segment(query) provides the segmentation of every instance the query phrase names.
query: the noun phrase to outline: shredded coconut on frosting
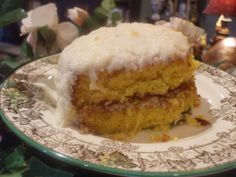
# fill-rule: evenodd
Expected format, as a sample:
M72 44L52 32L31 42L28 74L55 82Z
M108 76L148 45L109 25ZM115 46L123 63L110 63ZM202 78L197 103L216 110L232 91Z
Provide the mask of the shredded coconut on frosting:
M59 97L58 100L58 110L63 114L69 111L66 107L70 107L70 96L74 79L74 75L82 74L86 74L90 76L92 86L96 81L96 72L105 70L109 72L120 69L135 70L149 64L168 61L169 59L174 57L179 59L184 58L189 54L190 47L187 38L181 33L167 27L141 23L124 23L114 27L103 27L96 30L87 35L78 38L70 45L64 49L60 56L58 67L58 73L56 77L56 84Z

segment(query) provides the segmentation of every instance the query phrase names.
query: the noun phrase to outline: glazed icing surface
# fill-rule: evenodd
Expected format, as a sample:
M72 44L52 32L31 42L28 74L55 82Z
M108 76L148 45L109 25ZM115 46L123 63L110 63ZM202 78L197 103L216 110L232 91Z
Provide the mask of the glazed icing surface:
M189 53L190 47L187 38L182 33L166 27L142 23L124 23L114 27L103 27L96 30L87 35L78 38L65 48L61 54L58 65L58 72L56 78L56 84L59 95L69 100L72 87L75 76L82 74L88 75L91 79L91 86L96 82L96 73L99 71L108 71L109 73L115 70L125 69L128 70L135 70L143 67L146 65L169 61L171 59L185 59Z

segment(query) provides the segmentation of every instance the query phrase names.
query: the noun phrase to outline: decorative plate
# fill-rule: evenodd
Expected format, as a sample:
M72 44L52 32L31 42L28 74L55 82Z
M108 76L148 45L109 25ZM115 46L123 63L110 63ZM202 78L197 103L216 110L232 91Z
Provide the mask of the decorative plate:
M200 114L211 119L211 127L203 128L192 127L185 125L172 129L171 133L177 136L179 139L167 142L153 142L151 143L146 141L148 135L140 134L129 142L120 142L88 134L81 134L77 131L69 128L62 128L55 126L56 118L54 114L56 103L56 96L53 81L53 76L54 75L58 56L51 56L38 60L34 61L19 68L12 74L1 84L0 97L0 113L5 123L9 126L12 131L24 141L35 148L55 158L70 164L92 170L119 175L146 176L178 176L203 175L215 173L236 167L236 78L222 71L204 64L199 68L195 75L198 92L202 99L201 106L194 110L195 114Z

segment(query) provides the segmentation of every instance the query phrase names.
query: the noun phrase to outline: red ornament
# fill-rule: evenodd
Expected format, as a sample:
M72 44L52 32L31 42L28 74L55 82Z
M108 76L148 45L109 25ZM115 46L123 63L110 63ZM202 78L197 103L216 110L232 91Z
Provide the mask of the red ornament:
M228 17L232 16L236 16L236 0L209 0L208 6L207 7L204 11L204 13L216 15L219 15L223 14L223 15Z

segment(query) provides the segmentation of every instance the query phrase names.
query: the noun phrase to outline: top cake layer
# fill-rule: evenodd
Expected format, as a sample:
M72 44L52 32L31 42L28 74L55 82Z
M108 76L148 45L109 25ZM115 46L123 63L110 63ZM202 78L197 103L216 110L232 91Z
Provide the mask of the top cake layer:
M103 27L77 39L61 53L59 64L59 70L61 73L72 72L79 74L83 73L84 74L89 75L92 80L96 80L96 71L105 71L111 72L115 70L119 70L124 68L129 70L131 69L135 70L144 66L162 61L166 61L172 58L186 58L190 48L186 37L181 33L162 26L155 26L150 24L138 23L124 23L114 27Z

